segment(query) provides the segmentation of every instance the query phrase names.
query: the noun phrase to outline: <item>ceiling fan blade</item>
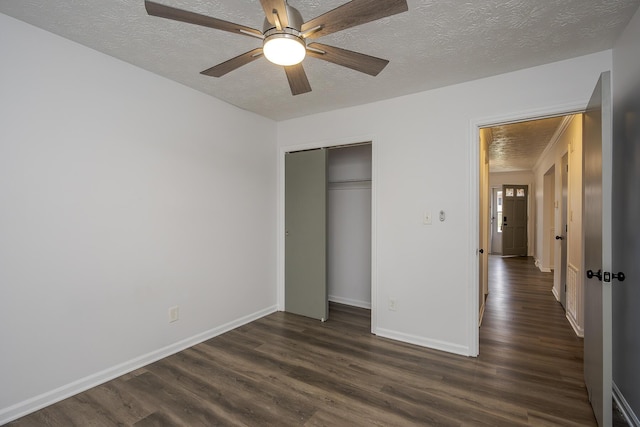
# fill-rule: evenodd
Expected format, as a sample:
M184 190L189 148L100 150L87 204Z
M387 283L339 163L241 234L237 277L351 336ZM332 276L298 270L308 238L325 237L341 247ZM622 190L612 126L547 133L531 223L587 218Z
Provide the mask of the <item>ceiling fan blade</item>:
M260 0L265 13L267 19L270 23L275 25L275 19L274 21L273 11L276 10L282 27L288 27L288 17L286 7L286 0Z
M373 76L377 76L386 66L390 61L383 59L360 53L318 43L309 43L307 51L307 55L346 67ZM325 53L317 52L321 51Z
M262 56L262 48L257 48L253 50L226 61L206 70L202 71L201 74L213 77L220 77L232 71L257 59Z
M293 96L309 92L311 91L311 87L303 67L301 63L293 66L286 66L284 67L291 90Z
M263 38L262 32L256 29L195 13L156 3L151 1L145 0L145 7L149 15L202 26L243 35L254 37Z
M320 27L317 31L310 32L306 37L313 39L317 38L352 27L360 25L399 13L407 11L408 7L406 0L353 0L303 24L301 30L304 33L314 29Z

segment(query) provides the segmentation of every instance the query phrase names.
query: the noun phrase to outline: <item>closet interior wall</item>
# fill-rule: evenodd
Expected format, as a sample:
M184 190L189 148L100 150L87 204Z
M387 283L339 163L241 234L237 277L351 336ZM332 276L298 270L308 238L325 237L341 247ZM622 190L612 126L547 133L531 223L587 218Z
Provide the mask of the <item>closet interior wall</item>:
M329 149L328 164L328 205L327 228L328 258L328 289L329 301L371 309L371 196L372 160L371 143Z

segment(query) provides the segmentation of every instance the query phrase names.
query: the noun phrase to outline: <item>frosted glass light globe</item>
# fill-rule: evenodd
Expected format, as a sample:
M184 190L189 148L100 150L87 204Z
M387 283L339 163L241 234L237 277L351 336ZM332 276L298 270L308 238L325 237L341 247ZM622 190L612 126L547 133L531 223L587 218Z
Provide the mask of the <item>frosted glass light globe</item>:
M298 37L288 34L273 34L265 39L263 46L263 55L271 62L278 65L287 66L295 65L301 62L305 58L306 52L306 47L303 41Z

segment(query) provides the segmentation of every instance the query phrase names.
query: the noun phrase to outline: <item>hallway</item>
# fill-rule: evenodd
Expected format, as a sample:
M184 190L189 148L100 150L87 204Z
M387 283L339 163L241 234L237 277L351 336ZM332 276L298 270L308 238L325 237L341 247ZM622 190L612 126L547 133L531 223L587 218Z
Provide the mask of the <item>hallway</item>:
M575 335L565 316L564 310L552 295L553 274L539 272L531 257L511 257L489 256L489 292L480 333L480 365L487 365L486 370L495 369L495 377L485 382L486 393L501 393L505 403L528 408L529 424L557 423L566 426L569 420L580 425L595 425L583 378L583 340Z

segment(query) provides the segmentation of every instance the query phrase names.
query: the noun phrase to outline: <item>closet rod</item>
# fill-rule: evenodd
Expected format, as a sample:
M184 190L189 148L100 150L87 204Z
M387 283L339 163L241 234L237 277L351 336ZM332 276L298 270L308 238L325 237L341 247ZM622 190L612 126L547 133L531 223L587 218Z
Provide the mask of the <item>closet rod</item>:
M329 184L346 183L370 183L373 181L370 179L346 179L348 180L329 181L328 182Z

